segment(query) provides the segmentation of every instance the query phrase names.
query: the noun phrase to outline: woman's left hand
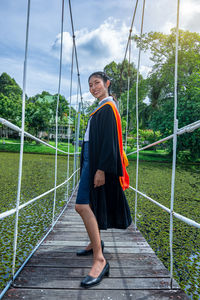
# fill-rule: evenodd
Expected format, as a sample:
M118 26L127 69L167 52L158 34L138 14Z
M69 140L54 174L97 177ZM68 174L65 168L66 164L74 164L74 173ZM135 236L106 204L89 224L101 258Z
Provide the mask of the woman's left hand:
M105 172L101 170L97 170L94 177L94 188L101 186L105 184Z

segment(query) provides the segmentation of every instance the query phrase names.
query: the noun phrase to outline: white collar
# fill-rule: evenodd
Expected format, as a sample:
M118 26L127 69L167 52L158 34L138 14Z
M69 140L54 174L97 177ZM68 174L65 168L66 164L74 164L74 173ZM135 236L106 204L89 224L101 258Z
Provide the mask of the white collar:
M107 101L112 100L113 100L113 97L111 96L109 96L101 100L98 104L98 106L102 104L101 103L105 100L109 100Z

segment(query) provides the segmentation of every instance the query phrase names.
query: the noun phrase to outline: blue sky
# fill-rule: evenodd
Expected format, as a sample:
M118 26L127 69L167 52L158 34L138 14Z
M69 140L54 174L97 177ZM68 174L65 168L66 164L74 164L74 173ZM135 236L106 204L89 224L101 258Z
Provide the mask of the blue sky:
M82 88L84 100L88 100L92 99L88 92L88 88L87 79L91 72L98 70L102 70L104 66L112 61L120 62L123 58L134 7L136 1L130 0L71 0L77 46L80 68ZM27 76L27 93L29 97L45 90L53 94L57 93L58 87L59 58L60 36L61 4L61 0L31 0L30 30L29 41L28 63ZM13 77L21 87L22 83L27 7L27 0L0 0L0 73L6 72ZM176 22L176 1L172 0L146 0L146 5L144 23L144 32L155 31L159 31L169 33L170 28L174 27ZM71 38L71 30L68 1L65 2L64 38L63 53L63 64L61 92L67 99L69 95L71 48L72 43ZM200 4L198 0L180 0L180 6L181 10L180 19L180 28L198 32L200 27ZM141 72L145 76L150 69L150 62L147 54L142 54L141 61ZM134 27L134 33L138 33L140 29L140 25L142 0L139 0L139 4ZM133 44L132 61L137 65L137 57L138 51ZM76 73L74 76L73 93L76 94ZM74 96L72 101L76 101L76 96Z

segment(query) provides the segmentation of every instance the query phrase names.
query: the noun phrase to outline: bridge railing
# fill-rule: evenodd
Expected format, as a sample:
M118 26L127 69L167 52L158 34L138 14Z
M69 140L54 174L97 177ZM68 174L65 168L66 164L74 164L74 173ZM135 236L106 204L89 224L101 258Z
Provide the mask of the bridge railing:
M15 223L14 232L13 249L12 272L12 279L7 282L7 284L0 294L0 299L1 299L23 267L56 224L57 221L66 208L76 188L79 178L79 168L77 160L78 154L79 156L78 147L80 120L80 113L79 94L77 94L78 114L78 121L76 125L76 141L73 154L69 152L69 139L68 142L68 152L62 150L58 148L58 114L60 90L61 84L62 62L63 34L64 10L64 0L62 0L61 25L61 38L59 68L59 78L57 98L56 117L56 130L55 147L32 135L24 130L25 120L25 97L26 93L27 61L29 30L30 8L30 4L31 0L28 0L27 13L26 35L24 67L23 72L23 83L22 106L22 123L21 128L2 118L0 118L0 123L10 128L15 131L20 133L21 137L19 166L18 173L18 182L16 206L12 209L0 213L0 221L15 214ZM55 150L55 174L54 187L32 199L20 205L21 195L22 169L23 164L24 144L24 136L26 136L37 142L42 144ZM52 216L51 227L39 243L34 248L16 272L16 263L18 239L18 226L19 212L42 198L53 192L54 196L52 210ZM58 152L65 154L68 159L66 174L67 179L58 185L57 184L57 158ZM56 214L56 191L64 186L67 186L67 192L66 203L63 209L57 217ZM69 175L69 159L71 154L74 155L73 173ZM71 74L70 106L69 113L71 110L72 77L73 71L73 59L72 57ZM72 53L73 57L76 53L77 70L78 68L78 64L75 40L74 41ZM82 97L81 90L79 69L78 72L78 84L81 100L82 103ZM70 195L69 192L69 182L72 181L73 188ZM6 278L10 278L9 273Z
M137 142L137 150L127 154L127 156L137 152L136 175L136 185L134 189L131 185L130 189L135 191L135 231L137 228L137 198L138 194L144 197L152 202L166 211L170 214L170 244L169 242L170 250L170 266L171 286L172 289L173 277L173 216L184 222L197 228L200 228L200 224L195 221L175 212L174 211L174 198L175 182L176 162L177 140L177 136L187 132L191 132L199 128L200 128L200 120L178 129L177 108L177 88L178 66L178 48L179 26L180 0L177 0L177 9L176 32L175 62L174 87L174 127L173 134L165 138L141 148L139 148L139 127L138 104L139 73L141 54L141 45L139 46L138 57L137 71L136 94L136 108ZM173 138L173 158L172 165L171 188L171 195L170 208L168 208L153 199L147 195L138 190L138 177L139 159L139 155L140 151L144 150L159 144L168 140ZM145 0L143 0L142 18L141 23L140 38L142 41L143 31L144 14L145 6ZM130 58L131 45L131 37L129 36L128 42L129 44L129 48L127 45L127 49L129 49L129 56ZM130 73L128 76L128 89L127 94L129 94L129 89ZM125 145L127 145L127 130L128 126L126 126L126 140ZM127 123L128 121L128 106L127 108ZM127 107L129 98L127 95Z

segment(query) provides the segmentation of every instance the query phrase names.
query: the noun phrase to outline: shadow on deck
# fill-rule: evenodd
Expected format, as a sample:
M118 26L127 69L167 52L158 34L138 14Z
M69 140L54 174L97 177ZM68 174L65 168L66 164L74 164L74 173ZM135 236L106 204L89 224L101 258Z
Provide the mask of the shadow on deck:
M173 289L170 291L170 278L169 273L161 262L154 253L139 231L135 232L132 225L126 230L111 229L100 233L105 245L104 254L110 265L110 277L102 280L101 284L86 290L80 287L80 282L83 277L87 275L92 263L92 257L76 257L76 251L87 245L88 241L87 234L81 219L74 209L75 195L64 213L50 234L32 257L14 282L12 288L8 290L3 299L24 299L31 300L46 299L50 300L67 299L80 299L84 300L91 299L111 300L126 299L138 299L142 300L147 299L189 299L174 280L173 285Z

